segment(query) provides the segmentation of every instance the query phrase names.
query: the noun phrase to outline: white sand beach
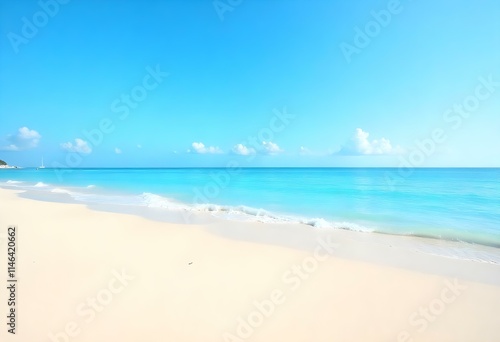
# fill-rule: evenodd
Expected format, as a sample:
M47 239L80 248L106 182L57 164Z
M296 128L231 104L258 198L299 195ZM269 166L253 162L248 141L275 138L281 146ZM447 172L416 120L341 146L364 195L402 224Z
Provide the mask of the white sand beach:
M70 341L74 342L191 341L209 342L234 341L454 341L500 341L500 265L452 259L415 252L397 245L409 243L408 239L386 235L343 231L327 232L308 227L227 222L202 225L169 224L132 215L91 210L84 205L44 202L18 197L18 191L2 189L0 193L0 262L3 282L0 293L3 322L0 337L1 341ZM5 323L8 313L6 304L7 229L9 225L17 226L17 320L16 335L9 334Z

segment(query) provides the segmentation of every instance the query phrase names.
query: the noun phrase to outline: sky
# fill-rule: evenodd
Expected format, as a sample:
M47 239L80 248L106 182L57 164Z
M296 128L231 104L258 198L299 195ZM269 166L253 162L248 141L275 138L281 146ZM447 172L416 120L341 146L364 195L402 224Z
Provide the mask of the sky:
M390 0L340 1L276 0L147 0L84 0L1 1L0 13L0 158L12 165L28 167L40 165L43 157L46 167L223 167L233 163L241 166L272 167L500 167L500 4L497 0L471 1Z

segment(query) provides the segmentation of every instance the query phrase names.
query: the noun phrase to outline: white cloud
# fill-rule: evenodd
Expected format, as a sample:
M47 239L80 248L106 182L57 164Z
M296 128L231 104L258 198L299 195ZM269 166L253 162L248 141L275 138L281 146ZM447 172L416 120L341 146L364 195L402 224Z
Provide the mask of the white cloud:
M262 141L262 145L266 153L271 154L276 154L284 152L277 144L269 141L269 142L264 141L263 143Z
M63 143L59 146L65 150L69 152L75 152L84 154L88 154L92 152L91 148L86 141L78 138L76 138L75 143L69 142Z
M21 139L32 140L39 140L41 137L39 133L34 130L31 130L27 127L23 127L19 129L19 134L18 134Z
M205 146L203 143L199 142L194 142L192 145L192 147L195 153L202 154L222 154L223 152L220 148L216 147L208 146L210 147ZM187 151L190 152L190 150Z
M232 150L235 154L246 156L256 154L256 150L252 148L250 148L242 144L238 144L234 146Z
M38 144L42 136L35 130L31 130L27 127L21 127L16 134L7 136L7 140L10 144L6 146L1 147L0 150L19 151L37 147Z
M391 141L385 138L382 138L378 140L369 140L369 133L364 131L360 128L357 128L355 133L351 139L341 148L338 154L345 155L385 155L398 154L403 152L402 148L398 146L392 146Z
M119 148L115 148L114 150L116 154L121 154L122 152L123 151Z
M20 150L19 147L13 144L5 146L4 146L0 148L0 150L9 151L18 151Z

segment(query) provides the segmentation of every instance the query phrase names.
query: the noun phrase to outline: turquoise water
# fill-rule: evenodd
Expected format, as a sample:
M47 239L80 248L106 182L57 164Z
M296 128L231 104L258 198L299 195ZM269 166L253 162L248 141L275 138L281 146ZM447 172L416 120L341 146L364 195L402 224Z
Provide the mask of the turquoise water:
M350 168L267 168L223 169L71 169L63 173L50 169L37 170L33 169L0 170L0 186L21 188L30 191L57 193L66 193L81 202L159 207L168 210L206 211L216 216L237 220L251 220L269 222L300 222L320 228L336 228L404 235L424 236L448 240L456 240L500 247L500 169L417 169L407 177L399 174L397 169ZM395 185L391 180L396 175L398 180Z

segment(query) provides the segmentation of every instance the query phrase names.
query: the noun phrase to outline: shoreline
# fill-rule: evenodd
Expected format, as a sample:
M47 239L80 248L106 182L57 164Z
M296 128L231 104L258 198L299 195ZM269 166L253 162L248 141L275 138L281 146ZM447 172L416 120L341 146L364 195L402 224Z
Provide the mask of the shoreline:
M30 181L15 181L9 180L0 185L0 189L8 189L25 191L24 197L44 201L66 203L82 203L94 209L122 213L126 213L132 210L145 217L149 214L140 208L133 208L145 206L162 209L161 214L151 215L155 219L175 223L205 223L218 218L238 223L250 221L266 224L296 224L305 225L315 229L328 229L380 234L401 237L412 237L440 243L451 243L452 247L472 249L492 248L496 250L492 262L500 265L500 240L496 243L491 236L487 241L484 236L470 236L466 239L451 238L422 233L395 232L393 226L389 229L370 225L369 223L359 223L345 222L341 220L330 221L320 217L306 216L301 216L297 214L274 212L243 205L201 204L195 205L161 195L145 192L140 195L120 190L104 189L100 188L95 192L96 185L80 186L58 186L41 182L36 182L31 185L22 185ZM117 198L128 201L119 204L112 202L99 202L103 199L107 201L111 198L114 202ZM89 196L104 197L97 200L88 200ZM486 258L478 258L478 261L490 262L487 256ZM138 200L148 202L134 203ZM456 257L463 253L459 252ZM431 242L430 246L436 244Z
M69 194L61 193L54 194L51 200L47 197L45 191L41 196L37 196L32 190L17 194L21 197L44 202L81 204L92 210L121 214L130 214L150 220L171 224L189 225L193 224L204 225L208 227L226 227L225 232L218 229L212 229L215 233L224 236L231 235L232 226L244 227L238 239L255 241L255 236L257 231L266 236L265 230L274 231L284 237L292 231L299 231L304 235L313 234L334 234L360 242L374 242L388 246L397 246L420 253L455 260L470 261L496 265L500 266L500 248L493 246L460 241L455 241L426 236L393 234L379 231L358 231L346 228L318 228L306 223L290 222L275 223L255 221L241 221L234 219L213 216L211 212L186 212L161 208L154 208L131 205L119 205L82 202L74 199ZM262 241L256 238L256 241L279 245L283 245L283 241L277 237L268 241ZM291 248L303 249L302 246L295 245ZM370 261L371 257L365 256L364 261ZM497 281L500 285L500 274ZM263 231L260 227L267 227Z
M242 221L214 216L209 212L191 212L187 213L163 208L83 202L75 199L66 193L54 193L42 192L37 196L37 190L22 190L14 188L0 187L0 193L5 190L22 199L45 203L67 204L81 206L93 212L99 212L111 214L128 215L162 224L182 226L198 226L208 233L227 239L290 248L303 251L311 251L317 239L332 236L348 245L370 245L368 254L350 250L338 250L338 256L348 259L358 260L371 263L376 262L384 266L392 266L404 268L411 268L420 272L436 273L438 275L444 275L427 266L437 261L450 265L457 263L475 264L481 272L476 272L472 280L496 285L500 283L500 274L488 273L496 268L500 269L500 248L467 242L441 239L433 237L413 235L402 235L376 231L359 231L341 228L317 228L306 223L288 222L273 223L256 221ZM399 249L403 252L421 256L426 262L416 263L395 262L387 252L393 249ZM460 276L467 278L468 274L457 272ZM447 252L458 251L459 255ZM446 269L441 266L437 269ZM45 195L50 194L51 199Z
M174 207L150 207L139 204L115 204L94 202L78 198L82 195L101 195L115 197L133 198L142 196L108 190L99 192L94 194L95 186L79 187L58 187L40 182L34 185L27 185L24 189L22 184L27 182L9 181L4 183L0 188L22 192L19 196L24 198L50 202L82 204L94 210L126 214L132 212L136 215L146 218L162 222L180 224L208 224L214 222L223 224L227 221L236 224L254 223L269 225L299 225L315 230L342 231L366 234L382 235L394 240L391 245L398 245L400 241L405 241L406 248L417 249L422 253L462 260L469 260L500 265L500 244L471 242L440 238L433 236L418 234L400 234L376 230L357 229L357 225L349 227L331 227L317 226L309 219L272 213L264 211L264 216L285 218L281 220L261 221L259 215L254 216L244 213L244 220L237 218L225 216L224 211L215 212L210 209L200 210L182 202L155 194L148 194L166 201ZM214 205L213 206L223 208L228 206ZM244 206L230 207L236 209ZM383 239L375 236L374 239ZM324 219L313 219L320 221ZM89 190L93 192L87 194Z
M214 221L196 225L176 224L156 221L131 214L98 211L81 204L36 201L19 196L20 191L0 189L0 226L4 232L8 225L15 224L19 227L19 273L23 291L19 293L21 320L18 337L6 336L5 340L50 340L47 336L62 336L68 323L75 322L78 334L69 340L99 342L118 340L126 342L140 339L188 341L222 341L229 336L235 341L307 341L313 333L316 340L369 341L405 341L406 336L417 341L447 341L498 340L500 336L497 326L499 311L496 304L500 298L500 266L431 256L396 247L394 238L346 231L323 231L297 225L276 225ZM98 295L123 270L130 278L122 290L92 315L85 298ZM458 293L432 321L423 319L418 309L441 301L442 293L451 289ZM275 303L272 314L254 327L248 337L241 337L241 326L249 323L261 303ZM89 315L79 315L77 309L83 306ZM135 324L123 326L124 321ZM479 316L482 320L469 320Z

